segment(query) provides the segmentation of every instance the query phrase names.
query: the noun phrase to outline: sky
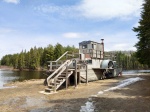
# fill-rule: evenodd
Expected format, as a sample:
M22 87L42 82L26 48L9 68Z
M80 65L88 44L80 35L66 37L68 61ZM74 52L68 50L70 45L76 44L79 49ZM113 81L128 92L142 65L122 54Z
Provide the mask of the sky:
M137 27L140 18L140 14L142 9L143 0L0 0L0 59L7 54L20 53L23 49L29 51L31 47L45 47L50 44L55 45L59 43L64 46L70 45L71 46L73 45L78 48L79 42L91 40L91 41L102 42L99 40L104 39L105 47L106 51L135 50L137 49L133 46L138 42L137 36L136 38L136 33L132 31L133 27Z

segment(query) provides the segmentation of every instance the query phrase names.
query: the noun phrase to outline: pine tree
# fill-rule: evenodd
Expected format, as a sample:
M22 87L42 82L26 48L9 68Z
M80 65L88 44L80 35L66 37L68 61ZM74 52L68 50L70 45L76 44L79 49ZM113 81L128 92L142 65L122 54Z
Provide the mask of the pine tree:
M18 60L18 69L22 70L23 69L25 68L25 62L24 58L25 59L23 50L19 55Z
M62 45L58 43L57 43L54 50L54 59L58 59L64 52L64 49Z
M139 40L137 44L135 45L137 49L137 53L136 54L137 57L139 62L143 64L147 64L150 68L150 55L149 57L150 51L150 0L145 0L145 3L143 5L143 11L141 13L141 18L139 22L139 26L135 28L132 29L134 30L132 31L137 32L137 36Z

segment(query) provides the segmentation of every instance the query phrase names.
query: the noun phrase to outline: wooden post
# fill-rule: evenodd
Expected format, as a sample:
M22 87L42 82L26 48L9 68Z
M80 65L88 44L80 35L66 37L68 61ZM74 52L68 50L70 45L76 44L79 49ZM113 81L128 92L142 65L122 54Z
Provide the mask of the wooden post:
M96 60L97 58L97 49L96 51Z
M56 92L56 78L54 78L54 92Z
M68 65L66 65L66 90L68 87Z
M52 71L52 62L50 62L50 71Z
M58 66L58 62L56 62L56 70Z
M66 54L66 60L67 60L69 56Z
M86 63L86 84L88 84L88 68Z
M80 71L80 64L79 67L78 71L79 75L79 85L81 82Z
M75 83L75 87L77 87L77 60L75 60L75 75L74 79Z

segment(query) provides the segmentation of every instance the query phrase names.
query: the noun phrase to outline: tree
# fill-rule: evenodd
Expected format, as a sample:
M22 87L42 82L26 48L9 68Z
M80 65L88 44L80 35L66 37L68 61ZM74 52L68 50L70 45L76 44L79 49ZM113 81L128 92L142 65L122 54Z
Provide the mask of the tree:
M21 70L25 68L25 61L24 52L23 51L19 54L18 61L18 68Z
M18 54L14 54L12 58L13 58L13 66L16 70L18 67L18 61L19 55Z
M54 54L54 47L52 45L48 45L47 49L45 50L47 51L46 56L46 62L49 61L53 61L54 56L53 58Z
M141 18L139 22L139 26L138 27L134 27L133 30L135 32L137 32L137 36L139 40L137 44L136 42L136 45L135 45L137 49L136 56L137 57L139 62L143 64L147 64L150 68L150 58L149 53L150 55L150 0L145 0L145 3L143 5L143 11L141 13Z
M54 50L54 59L58 59L64 52L64 49L62 45L58 43L57 43Z

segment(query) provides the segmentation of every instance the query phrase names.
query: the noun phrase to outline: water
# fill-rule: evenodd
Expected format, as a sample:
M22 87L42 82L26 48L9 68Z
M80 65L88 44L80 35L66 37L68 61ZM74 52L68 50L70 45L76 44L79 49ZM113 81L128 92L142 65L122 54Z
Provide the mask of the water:
M19 81L27 80L34 79L43 79L47 77L43 74L45 72L35 71L18 71L4 70L0 70L0 88L3 88L3 85L10 82Z
M111 87L105 90L103 90L99 91L96 95L91 95L91 97L89 97L87 102L86 102L84 106L81 106L80 112L96 112L94 111L99 112L99 111L98 109L97 111L93 103L94 101L91 99L94 97L98 97L98 96L106 93L107 92L119 89L127 86L142 80L144 80L144 79L139 77L135 77L133 78L128 78L119 82L117 86ZM127 73L131 74L132 73L133 75L134 71L132 69L132 72L127 71ZM143 71L147 73L147 72L150 73L148 71ZM134 72L137 73L137 71ZM141 71L142 73L144 72L142 71Z
M123 70L122 74L125 75L136 75L142 73L150 73L150 70Z
M3 85L10 82L16 81L20 81L34 79L42 79L46 78L46 76L42 74L45 72L33 71L15 71L5 70L5 71L0 69L0 88L3 88ZM150 73L150 70L126 70L121 74L126 75L136 75L140 73Z

